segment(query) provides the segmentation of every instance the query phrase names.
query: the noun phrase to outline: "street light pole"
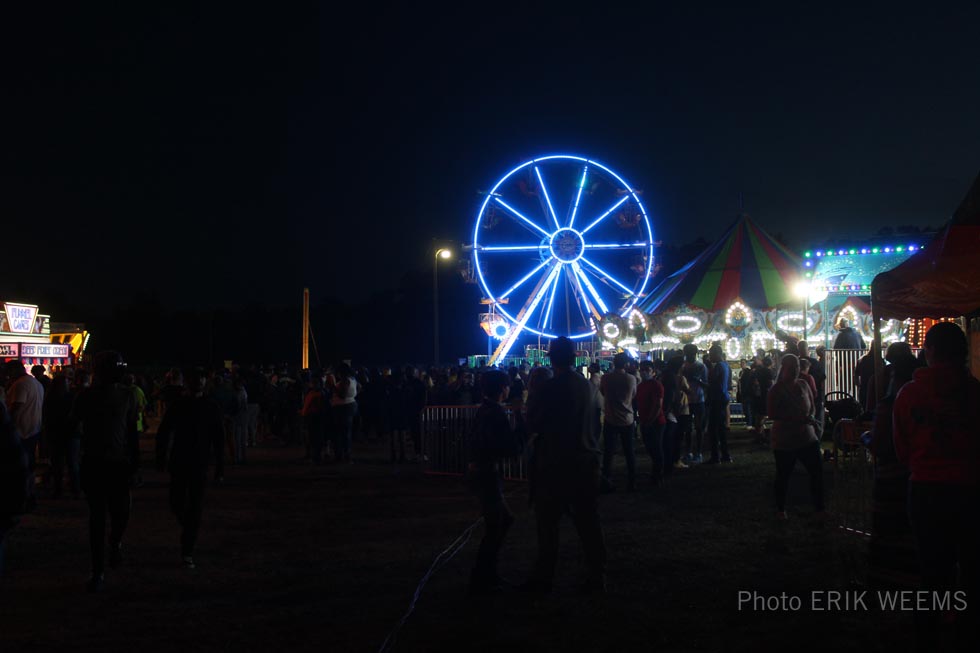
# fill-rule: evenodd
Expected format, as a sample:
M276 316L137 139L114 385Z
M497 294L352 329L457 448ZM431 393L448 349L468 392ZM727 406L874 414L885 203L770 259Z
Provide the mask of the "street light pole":
M433 343L434 357L433 364L438 366L440 358L439 345L439 311L438 288L438 264L440 259L447 260L451 258L452 254L451 250L444 248L435 249L433 263L433 314L434 318L433 331Z
M808 314L809 306L809 294L805 294L803 302L803 340L807 341Z

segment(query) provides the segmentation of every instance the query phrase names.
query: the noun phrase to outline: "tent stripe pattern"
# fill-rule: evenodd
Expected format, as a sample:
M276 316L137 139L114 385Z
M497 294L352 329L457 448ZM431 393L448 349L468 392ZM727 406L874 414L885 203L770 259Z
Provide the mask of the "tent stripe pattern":
M776 241L746 216L740 216L719 240L692 261L662 282L641 305L642 310L649 313L659 312L684 304L710 311L725 310L738 298L758 311L800 302L793 294L793 287L799 279L800 261L798 257Z

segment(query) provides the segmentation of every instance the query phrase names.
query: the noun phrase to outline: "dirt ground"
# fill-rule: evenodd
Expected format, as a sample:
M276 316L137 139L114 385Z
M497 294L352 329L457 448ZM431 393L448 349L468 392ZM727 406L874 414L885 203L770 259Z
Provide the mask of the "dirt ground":
M0 652L28 651L377 651L405 613L420 580L433 562L477 517L476 505L457 478L423 476L416 465L387 465L383 443L355 442L355 464L313 467L300 461L301 448L267 445L251 450L248 465L228 469L224 485L209 487L194 571L180 567L177 526L167 507L165 475L146 470L144 487L135 490L123 566L107 573L104 591L88 595L82 587L88 575L87 506L83 500L46 500L9 536L7 573L0 586ZM811 590L859 589L861 541L810 518L805 472L799 467L793 479L789 523L775 523L769 494L774 471L770 453L754 444L748 434L735 432L734 464L680 470L667 487L602 496L600 508L609 555L607 594L587 597L576 590L582 571L581 550L571 524L565 522L556 589L548 597L532 598L511 590L479 601L466 598L465 584L483 528L478 527L460 553L432 576L390 650L400 651L740 651L744 650L845 651L907 651L911 641L911 623L902 612L808 610ZM502 553L501 574L516 583L527 577L535 552L534 522L522 483L513 483L507 490L517 519ZM738 611L739 591L803 596L801 611ZM648 460L640 453L640 470L646 472Z

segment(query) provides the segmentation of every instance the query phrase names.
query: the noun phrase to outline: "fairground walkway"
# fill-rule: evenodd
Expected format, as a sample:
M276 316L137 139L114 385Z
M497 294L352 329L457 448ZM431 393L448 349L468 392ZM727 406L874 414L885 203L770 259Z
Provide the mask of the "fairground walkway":
M166 476L145 471L145 486L136 490L122 567L108 571L103 593L88 596L82 589L88 573L87 505L81 500L46 500L9 536L8 572L0 587L0 649L5 653L33 651L377 651L395 629L432 562L474 523L478 510L458 479L424 476L417 465L389 466L383 442L355 442L355 464L314 467L300 461L301 449L269 445L250 450L249 465L228 469L224 485L209 487L194 571L180 568L177 526L167 507ZM878 610L841 612L739 610L739 591L810 598L810 591L861 588L863 540L810 517L804 471L798 468L791 490L790 521L777 524L771 507L772 459L746 432L735 432L734 464L679 470L667 486L656 489L642 482L638 492L603 495L600 506L609 554L607 594L596 596L578 594L582 555L571 523L565 523L557 584L552 596L534 599L510 590L488 599L469 600L464 590L482 528L429 578L412 613L388 644L400 651L526 651L907 650L912 632L905 614ZM517 519L502 554L501 573L517 583L527 576L535 550L534 522L522 482L507 487ZM618 461L619 487L625 487L622 460Z

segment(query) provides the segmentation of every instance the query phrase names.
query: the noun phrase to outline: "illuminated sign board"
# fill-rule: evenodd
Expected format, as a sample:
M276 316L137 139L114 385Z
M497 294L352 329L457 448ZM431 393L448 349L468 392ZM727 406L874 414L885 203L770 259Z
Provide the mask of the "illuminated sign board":
M12 303L4 303L4 308L6 319L8 332L22 334L29 334L33 332L38 310L37 305L28 305Z
M895 268L910 256L920 251L922 247L912 244L892 246L854 248L847 249L808 251L804 253L804 275L811 280L814 290L823 291L837 295L870 295L871 282L878 274Z
M64 344L29 344L25 343L20 345L21 349L21 355L26 358L68 358L71 350L70 345Z
M0 343L0 358L15 358L19 357L19 344Z

